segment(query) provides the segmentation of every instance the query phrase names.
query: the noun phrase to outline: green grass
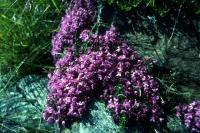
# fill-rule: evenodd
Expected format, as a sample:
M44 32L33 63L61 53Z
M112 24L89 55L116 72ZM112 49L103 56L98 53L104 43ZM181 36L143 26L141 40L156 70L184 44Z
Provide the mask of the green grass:
M0 103L1 111L8 112L5 110L7 107L11 108L15 108L13 114L5 115L1 114L0 119L0 132L37 132L35 133L44 132L51 132L49 131L45 131L47 127L45 127L41 121L41 110L36 113L34 111L35 108L31 105L29 101L26 101L26 106L22 104L28 98L20 98L21 93L14 91L12 87L20 79L26 75L31 74L40 74L48 72L52 65L52 61L50 53L51 49L51 39L54 32L57 31L60 20L65 10L69 6L65 3L60 1L50 0L0 0L0 81L2 81L2 74L6 78L5 83L0 82ZM23 114L23 111L30 107L34 114ZM24 120L25 118L30 120L24 123L20 120ZM35 88L40 89L44 92L44 88ZM38 97L34 97L35 100L38 100ZM5 109L4 104L8 104ZM13 95L13 90L16 94L17 95ZM32 94L29 91L28 94ZM17 114L16 111L20 111Z
M53 0L0 0L0 74L10 73L10 78L7 84L8 86L15 78L24 76L25 75L33 73L41 73L49 71L49 66L51 66L51 54L50 56L51 40L52 34L57 31L60 20L64 12L68 5L64 2Z

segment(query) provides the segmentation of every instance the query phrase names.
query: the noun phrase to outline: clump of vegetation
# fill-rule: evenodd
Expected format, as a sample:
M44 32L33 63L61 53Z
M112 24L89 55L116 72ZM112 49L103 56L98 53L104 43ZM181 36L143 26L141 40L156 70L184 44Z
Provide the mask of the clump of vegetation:
M52 33L56 31L62 14L67 6L66 2L57 1L53 0L49 1L33 0L15 0L17 1L9 0L2 0L0 3L0 64L0 73L4 74L11 73L11 79L32 73L39 73L43 72L49 68L48 65L51 64L51 56L49 56L50 46L51 41Z
M171 0L167 1L163 0L107 0L107 2L111 5L118 6L121 10L126 12L136 8L150 8L154 10L161 16L163 16L168 13L172 11L173 10L177 10L181 7L190 11L196 14L200 14L200 2L197 0L190 0L192 1L184 0Z

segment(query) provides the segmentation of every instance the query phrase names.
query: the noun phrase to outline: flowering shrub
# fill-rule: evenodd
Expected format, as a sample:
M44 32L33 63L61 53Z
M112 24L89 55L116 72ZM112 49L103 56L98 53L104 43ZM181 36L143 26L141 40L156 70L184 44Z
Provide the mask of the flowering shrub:
M61 22L60 31L53 37L52 46L53 44L52 55L56 58L55 66L55 70L49 74L49 94L47 100L47 105L44 111L44 119L50 123L57 123L62 126L70 125L73 122L82 118L87 111L88 106L92 101L94 99L101 99L106 101L108 107L111 111L115 120L118 121L121 116L126 116L127 122L134 120L135 121L142 121L149 122L153 124L158 123L163 121L163 111L161 108L162 104L161 99L158 93L158 86L153 77L147 74L147 69L143 61L139 57L133 48L120 39L114 27L112 27L103 35L92 34L91 31L82 27L91 17L92 11L86 8L94 5L88 0L86 6L81 4L82 1L76 2L73 5L62 20ZM78 55L75 54L76 48L74 45L75 33L78 34L77 31L80 31L79 38L83 43L89 43L90 47L87 51ZM64 56L62 57L56 56L64 50ZM64 48L64 44L68 44L68 47Z
M178 106L176 107L177 113L176 112L177 117L180 117L183 121L186 127L190 129L190 131L195 133L200 132L200 101L194 101L188 105Z

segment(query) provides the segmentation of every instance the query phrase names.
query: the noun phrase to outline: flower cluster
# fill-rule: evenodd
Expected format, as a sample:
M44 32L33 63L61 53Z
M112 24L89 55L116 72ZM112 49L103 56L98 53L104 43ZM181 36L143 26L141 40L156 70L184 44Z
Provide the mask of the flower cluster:
M191 132L196 133L200 132L200 101L194 101L188 105L177 106L176 108L177 112L177 114L176 112L177 117L181 118L184 122L185 126L190 129Z
M100 78L102 83L103 91L100 97L104 100L108 101L108 108L112 110L114 117L118 119L121 115L126 115L128 119L143 120L149 117L149 121L153 122L153 123L157 121L162 122L163 118L161 117L163 113L159 105L162 105L161 100L158 94L158 86L153 77L147 74L147 69L143 61L139 58L137 54L132 47L128 46L126 42L119 41L117 32L114 27L111 27L110 30L106 31L105 35L101 36L97 36L96 34L92 34L88 30L84 30L80 36L83 41L87 41L93 44L99 42L100 50L107 52L107 55L112 55L112 62L113 66L108 64L110 72L106 71L107 75L105 75L105 78ZM121 94L117 94L116 84L122 84L122 90ZM119 96L125 97L120 99ZM149 109L149 105L151 106Z
M65 50L62 49L66 46L63 45L72 46L74 43L74 41L76 33L83 28L87 27L94 19L95 9L94 10L95 5L95 1L93 0L74 0L73 2L66 13L62 18L59 29L59 31L53 36L52 41L52 50L51 52L55 60L59 58L61 53Z
M50 123L57 123L62 126L70 125L73 122L82 118L87 111L89 106L93 99L101 99L106 101L108 107L111 111L115 120L119 120L121 116L125 115L128 121L143 121L153 123L158 123L163 121L163 111L161 108L163 103L158 93L158 86L153 77L147 74L147 69L144 62L139 57L134 49L125 42L119 39L116 29L113 27L106 31L104 35L99 35L91 33L91 31L82 27L93 14L87 7L91 6L92 0L84 4L77 0L69 10L61 22L60 30L53 38L52 46L53 44L52 54L56 59L55 66L55 70L49 74L49 81L48 85L49 89L49 94L47 100L47 105L44 111L44 119ZM74 43L73 41L75 32L79 37L80 41L85 42L90 44L90 48L86 52L75 54L76 49L73 47ZM63 50L64 56L57 58L57 54ZM63 49L65 43L69 45ZM78 13L79 10L82 13Z
M44 118L50 123L57 122L63 126L81 118L87 110L88 106L94 98L100 98L107 101L107 106L112 112L115 119L118 120L121 115L126 115L128 120L144 121L148 121L153 123L160 122L164 119L162 118L163 112L161 108L161 100L158 94L158 86L153 77L149 76L147 73L146 67L144 63L138 56L132 47L128 46L128 44L122 41L117 40L117 35L115 32L113 27L102 36L96 36L96 38L89 38L94 35L82 35L83 40L87 40L92 43L99 41L99 51L90 50L76 58L72 51L68 50L64 57L59 59L56 63L56 70L49 75L49 85L50 93L48 97L47 106L44 113ZM122 85L122 91L119 93L116 87L117 83Z
M115 27L111 27L108 31L106 31L105 35L101 36L103 35L92 34L90 30L87 29L82 31L79 38L84 42L88 42L94 44L100 44L105 46L106 45L113 45L113 43L115 43L117 39L118 35L116 31Z

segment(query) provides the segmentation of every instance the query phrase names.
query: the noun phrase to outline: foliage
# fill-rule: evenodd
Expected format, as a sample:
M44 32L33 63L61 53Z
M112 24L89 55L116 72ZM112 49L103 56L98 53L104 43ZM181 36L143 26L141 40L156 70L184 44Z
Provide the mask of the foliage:
M2 133L13 132L18 132L16 133L22 132L26 133L27 132L41 132L43 133L50 132L56 129L53 128L55 127L51 127L44 123L42 119L42 111L45 104L45 100L47 93L47 79L41 76L31 75L25 77L18 82L16 86L12 87L9 92L3 95L1 95L0 100L0 130Z
M168 117L167 127L171 133L172 132L175 133L175 132L182 133L188 133L188 132L186 128L182 123L180 119L175 117Z
M114 122L109 111L106 107L104 103L99 102L95 102L94 105L92 105L90 110L88 114L82 121L78 123L74 123L71 128L71 130L67 129L64 130L65 133L109 133L107 132L112 133L120 132L120 127L116 124Z
M1 0L0 5L0 73L6 73L10 72L11 74L10 81L16 77L21 77L22 75L26 75L30 73L40 73L48 70L51 60L49 54L50 44L53 31L54 33L57 29L57 26L60 19L62 13L68 4L60 1L50 0L45 1L41 0Z
M144 7L146 8L148 7L152 9L157 12L160 16L164 16L167 13L175 9L180 9L178 8L182 7L186 9L188 8L191 9L190 11L197 14L200 14L200 2L197 0L187 1L189 0L171 0L167 1L163 0L107 0L108 4L116 6L118 6L121 10L126 12L131 10L135 8L140 8Z

